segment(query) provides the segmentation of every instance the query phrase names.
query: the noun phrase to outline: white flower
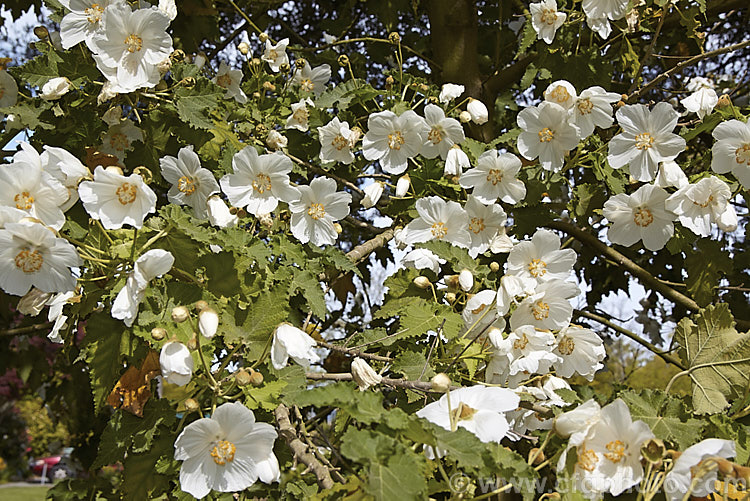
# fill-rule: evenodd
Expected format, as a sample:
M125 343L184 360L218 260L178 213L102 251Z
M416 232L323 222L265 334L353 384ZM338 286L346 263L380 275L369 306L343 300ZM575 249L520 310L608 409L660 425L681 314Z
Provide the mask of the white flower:
M289 60L286 53L286 49L289 43L289 38L284 38L274 45L270 40L266 40L265 45L265 50L261 58L264 61L268 62L273 72L280 72L280 66L289 64Z
M349 205L352 199L350 194L336 191L336 182L330 178L321 177L313 180L309 186L302 185L298 187L300 195L299 199L289 203L289 207L292 213L291 222L292 233L303 244L309 241L318 246L335 243L338 235L333 223L344 218L349 214Z
M688 112L696 113L702 121L706 115L711 113L718 102L718 96L711 81L702 77L693 77L687 87L693 93L688 97L681 99L681 102Z
M48 338L51 342L60 344L64 342L64 341L60 335L60 330L67 328L67 316L63 314L63 307L67 304L69 300L75 296L75 292L70 291L53 295L46 304L49 305L48 316L48 321L53 322L52 330L48 334Z
M448 152L445 160L444 175L447 176L459 176L463 173L464 169L471 167L470 161L467 155L463 151L456 143Z
M549 370L551 365L559 361L559 357L552 352L555 343L555 339L551 332L537 329L530 325L523 325L516 329L497 345L495 345L496 355L503 354L509 358L509 375L524 374L546 374Z
M187 425L175 442L175 459L184 461L180 470L180 488L196 498L203 498L213 490L221 492L243 491L259 480L265 483L277 482L280 476L279 465L273 451L273 446L278 434L271 424L256 422L253 412L238 402L220 404L210 418L201 418Z
M351 371L353 379L357 384L360 391L364 391L370 387L378 385L382 380L382 376L377 373L366 361L359 357L355 357L351 364Z
M660 250L673 235L675 215L666 209L665 202L669 195L664 189L650 185L644 185L631 195L623 194L615 195L605 202L603 209L603 214L612 224L608 231L607 237L611 242L626 246L630 246L641 240L646 248L652 251Z
M452 118L446 118L444 111L440 107L433 104L427 104L424 109L425 117L425 121L429 130L426 135L421 150L421 155L427 158L434 158L438 156L445 160L452 147L465 140L463 128L459 122Z
M496 299L496 291L487 289L479 292L470 296L466 303L462 312L462 317L464 324L464 328L467 332L470 328L475 336L491 325L501 331L505 328L505 319L498 316L496 311L491 311L491 307Z
M571 445L579 445L585 437L589 429L601 418L601 407L594 399L590 399L572 410L558 415L554 420L553 428L556 433L563 438L570 438Z
M559 396L556 390L561 389L571 389L569 384L562 379L554 376L549 375L544 378L544 384L541 386L521 386L515 389L518 394L522 393L529 394L535 398L538 406L548 408L552 406L561 407L567 405L563 399ZM514 416L511 425L513 431L519 434L524 434L529 430L551 429L553 425L553 420L540 417L537 413L531 410L521 408L510 414Z
M365 195L361 203L364 208L370 208L376 205L383 193L384 189L384 183L381 181L376 181L369 185L363 189Z
M272 150L280 150L286 147L288 143L288 139L276 130L272 128L269 132L266 139L266 145Z
M306 368L312 363L318 362L319 358L314 349L316 345L315 340L306 333L300 329L295 327L288 323L281 323L274 331L271 349L271 359L273 367L278 370L283 369L287 364L289 356L296 362Z
M498 289L496 302L499 315L506 315L510 310L511 306L517 305L524 299L534 293L538 284L536 280L532 278L514 276L509 274L503 276L500 281L500 286Z
M42 168L66 188L68 193L68 199L64 204L60 206L61 210L66 211L78 200L78 196L77 187L79 182L90 174L88 168L82 164L79 159L63 148L53 147L45 145L44 150L40 156Z
M101 152L117 156L121 162L125 160L126 151L133 149L133 142L138 141L143 142L143 134L141 130L133 124L132 120L126 119L109 128L106 134L102 138L103 142L101 148Z
M721 174L731 172L746 189L750 189L750 125L739 120L734 119L719 124L712 133L716 142L712 149L712 156L711 167L714 172Z
M573 376L576 372L591 382L596 372L603 367L602 361L607 355L601 338L593 330L577 326L571 325L562 329L557 335L557 343L554 351L560 358L554 365L557 375L566 378Z
M127 327L131 327L138 312L138 308L145 295L146 290L151 280L168 272L174 264L174 256L168 251L160 249L153 249L146 252L136 260L133 271L128 275L125 285L118 293L112 305L111 313L112 317L123 321Z
M398 197L404 197L408 192L410 185L410 176L407 174L405 174L399 178L396 185L395 196Z
M20 298L16 306L16 310L25 316L36 317L45 306L47 306L48 302L54 295L50 293L44 292L34 287L32 287L24 296Z
M172 22L176 18L177 14L177 8L174 0L159 0L158 7L161 12L163 12Z
M220 64L219 69L216 75L212 80L212 82L227 90L224 96L225 99L234 98L238 103L243 104L247 102L247 97L240 87L240 83L242 79L243 75L241 70L237 70L231 69L223 60Z
M418 248L411 251L403 257L401 263L407 268L413 268L418 270L425 269L431 269L435 274L439 274L440 270L440 265L446 263L446 261L427 249Z
M353 146L355 134L349 128L348 121L341 122L338 117L334 117L329 123L324 126L318 128L319 138L321 145L320 157L321 161L326 162L337 161L346 164L351 164L354 160L354 156L351 150Z
M492 442L499 443L509 430L508 422L504 414L516 409L520 401L519 396L506 388L488 387L478 385L450 391L450 407L447 394L442 396L438 401L429 404L417 412L417 416L425 419L447 430L451 430L452 426L464 428L478 437L480 441L487 443Z
M450 101L459 97L464 93L465 87L462 85L447 83L442 85L441 91L439 95L439 102L443 104L449 103Z
M677 501L682 499L684 494L689 491L698 465L704 460L711 457L720 457L726 459L735 457L736 453L734 441L711 438L704 440L689 447L674 461L672 469L667 473L664 484L667 501ZM695 498L708 497L711 493L715 492L714 487L717 477L716 469L706 470L706 475L701 477L691 492L691 496Z
M628 0L583 0L582 5L584 11L587 17L587 22L592 30L596 31L603 39L607 39L611 31L609 20L618 20L624 18L627 11Z
M694 184L690 184L681 188L667 199L665 205L666 209L673 212L678 216L680 223L698 235L708 237L711 233L711 223L714 222L724 231L730 232L736 230L738 222L736 213L733 207L729 202L732 196L730 188L725 182L714 176L702 179Z
M595 126L606 129L610 127L614 123L612 104L620 100L621 96L618 94L605 91L602 87L595 86L586 89L577 97L569 112L570 114L570 122L579 132L579 137L583 140L593 133Z
M518 114L517 123L524 131L518 136L518 150L525 159L532 160L538 157L543 169L557 171L563 166L565 153L576 147L578 143L577 131L568 121L567 111L557 104L545 101L534 107L527 107Z
M201 219L207 218L207 201L209 196L219 191L219 185L210 170L201 167L200 159L191 146L180 148L177 157L165 156L160 159L161 175L172 185L167 195L170 202L180 205L188 205L194 209L196 216Z
M498 233L491 240L489 249L492 253L496 254L501 253L509 253L512 249L514 245L514 239L507 235L505 227L502 227Z
M105 8L111 3L117 2L119 0L60 0L60 3L71 12L65 15L60 23L60 35L62 48L66 50L76 45L82 41L86 43L90 50L95 50L90 40L100 27Z
M685 149L686 143L684 139L672 132L678 122L679 115L669 103L662 102L655 105L650 112L647 106L640 104L624 106L617 111L616 115L619 125L623 128L623 132L610 139L608 161L613 168L618 169L625 165L629 165L631 175L638 181L651 181L655 176L658 164L665 161L673 160Z
M4 69L0 69L0 108L5 107L9 107L15 105L17 101L18 91L17 85L13 77ZM0 113L0 119L1 121L4 115ZM8 127L7 123L5 127Z
M97 97L97 103L100 105L116 97L120 91L119 87L114 83L108 80L103 84L102 89Z
M259 155L253 146L247 146L233 156L232 165L234 173L223 176L220 181L221 188L228 198L231 204L236 207L243 207L250 213L257 217L261 214L270 213L277 208L279 201L291 202L299 198L299 191L291 186L288 175L293 167L291 160L285 155L278 153Z
M386 173L393 174L401 174L406 170L408 159L416 156L420 151L428 132L428 127L423 119L410 109L398 116L389 110L371 114L368 119L368 131L363 140L363 154L367 160L379 160L381 166Z
M125 176L116 172L112 169L107 169L97 166L94 173L94 181L83 181L78 188L79 196L86 210L91 217L101 221L105 229L120 229L125 223L140 229L147 214L155 212L157 197L153 190L146 185L140 175L136 174Z
M558 330L568 325L572 317L573 307L569 300L581 292L575 283L558 280L550 280L538 285L534 293L523 300L511 316L510 323L513 330L524 325L532 325L541 329Z
M226 203L221 199L219 195L211 195L206 202L206 211L210 224L222 228L236 226L239 219L237 215L231 213Z
M501 153L493 149L482 153L477 160L477 166L467 171L461 176L459 184L466 189L473 188L472 195L484 204L494 204L498 198L506 203L515 204L525 198L526 190L524 183L516 178L522 164L516 156L510 153Z
M198 325L200 333L205 337L209 339L215 335L218 329L219 319L217 312L210 308L205 308L198 313Z
M470 97L467 106L467 110L471 117L471 121L479 125L485 124L488 120L488 110L484 103L478 100Z
M575 251L571 249L560 249L560 238L550 230L540 229L535 232L531 240L517 243L509 254L508 261L508 274L535 279L539 283L554 279L565 280L569 278L577 257Z
M180 386L184 386L190 382L194 368L194 362L189 350L183 343L173 341L165 343L162 347L159 359L162 376L166 382Z
M327 64L323 64L313 69L306 60L302 69L296 69L292 81L293 84L299 85L301 90L305 92L311 92L317 97L324 92L326 85L331 77L331 67Z
M688 179L681 167L675 161L667 161L661 163L655 180L653 184L658 187L665 188L672 187L681 188L689 184Z
M507 216L502 207L496 204L485 205L474 196L470 194L464 207L468 217L468 227L469 235L471 240L468 251L470 256L474 258L488 250L496 235L501 232L504 232L504 226L507 220Z
M57 77L51 79L42 86L40 97L45 100L57 100L67 93L71 88L71 83L69 79L65 77Z
M469 223L467 212L456 202L444 200L436 196L420 198L416 203L416 207L419 217L408 224L405 229L407 233L406 237L401 237L404 242L410 244L426 242L432 240L444 240L459 247L466 248L470 247L471 239L468 229Z
M0 205L24 211L27 215L39 219L46 225L60 231L65 221L65 215L61 208L68 199L67 189L50 174L44 171L41 158L37 151L30 144L21 142L21 151L15 153L12 164L0 166Z
M570 109L576 102L577 94L575 87L569 82L565 80L559 80L550 84L543 93L545 100L559 105L566 109Z
M543 0L538 3L530 3L529 6L533 28L537 33L537 39L543 39L547 44L551 44L555 36L556 32L564 23L567 17L566 13L561 13L557 11L557 4L555 0Z
M133 11L127 3L114 2L106 7L101 18L103 29L96 32L91 39L91 48L98 68L109 81L114 84L116 92L127 93L143 87L153 87L157 85L161 77L157 64L169 57L173 49L171 36L166 32L171 20L157 8L146 8Z
M285 128L289 129L293 128L303 132L308 131L309 125L309 115L308 106L313 106L313 102L308 98L304 98L297 103L292 104L291 107L292 114L288 117Z
M64 239L55 237L52 231L40 224L29 222L20 222L16 223L6 223L0 231L0 279L0 286L6 293L21 296L27 293L33 286L44 292L51 293L67 292L73 290L76 284L76 278L70 270L81 266L81 261L74 247Z

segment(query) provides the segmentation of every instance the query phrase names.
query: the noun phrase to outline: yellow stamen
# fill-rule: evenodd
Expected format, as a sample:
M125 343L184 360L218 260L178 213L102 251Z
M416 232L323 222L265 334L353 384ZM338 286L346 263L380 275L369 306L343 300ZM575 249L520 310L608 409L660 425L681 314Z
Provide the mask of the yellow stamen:
M18 268L25 273L33 273L39 271L43 265L44 259L42 255L36 250L30 250L27 248L19 252L16 256L14 261L17 268Z
M177 186L179 191L184 193L187 195L191 195L197 190L196 185L194 181L191 177L187 176L183 176L178 179Z
M554 138L554 131L546 127L544 128L538 132L539 140L540 142L545 143L551 142Z
M606 444L606 448L609 452L604 454L605 458L606 458L615 463L617 463L621 461L625 455L626 449L625 445L619 440L615 440Z
M543 276L547 273L546 263L540 259L534 258L528 265L528 269L531 275L536 278Z
M549 310L550 308L548 304L543 302L544 301L538 300L532 308L532 314L536 320L540 321L549 318Z
M637 207L634 213L634 220L635 224L641 227L648 227L654 221L654 217L651 211L647 208L641 207Z
M312 219L316 220L320 219L324 217L326 213L323 205L318 203L313 203L308 209L308 214Z
M485 230L486 226L484 223L484 218L472 217L470 221L469 228L474 234L478 234Z
M271 179L268 175L262 173L258 173L252 182L253 190L262 195L265 191L270 191L272 186ZM321 210L322 210L322 205L320 205ZM314 205L318 205L320 204L312 204ZM326 213L323 211L323 215Z
M635 136L635 145L638 150L646 150L650 149L653 145L654 141L654 137L648 132L644 132Z
M127 47L128 52L133 53L141 51L143 43L142 38L134 34L130 34L125 40L124 42Z
M395 150L400 150L402 145L405 144L405 140L402 135L400 131L394 131L393 133L388 135L388 145L390 149Z
M436 222L431 227L431 232L433 236L439 240L443 238L447 235L448 231L447 226L442 222Z
M217 443L210 452L210 454L216 464L224 466L228 462L232 462L236 452L236 446L231 442L223 440Z
M132 203L136 200L137 196L137 187L133 184L127 183L129 182L124 182L117 188L116 193L119 202L123 205L127 205Z
M15 195L14 199L15 203L17 209L22 210L28 210L32 209L35 200L33 196L31 196L29 192L25 191Z

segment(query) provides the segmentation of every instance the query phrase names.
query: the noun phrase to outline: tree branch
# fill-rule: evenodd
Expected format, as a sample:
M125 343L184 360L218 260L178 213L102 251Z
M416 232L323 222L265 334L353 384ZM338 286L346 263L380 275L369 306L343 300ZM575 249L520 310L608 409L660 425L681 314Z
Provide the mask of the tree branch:
M359 357L365 359L387 362L393 361L393 358L372 354L367 353L354 349L348 348L341 346L322 341L317 341L317 344L326 348L354 357Z
M49 330L53 326L53 322L46 322L48 323L43 323L22 327L0 330L0 335L7 336L30 333L45 330Z
M295 458L303 463L314 473L318 480L318 485L323 489L330 489L333 485L333 481L327 468L323 465L311 454L307 450L307 446L298 438L289 418L289 410L284 404L280 404L275 410L275 417L279 429L279 433L293 452Z
M394 237L394 229L387 229L382 233L367 241L357 246L345 255L352 263L356 264L362 261L372 252L383 246Z

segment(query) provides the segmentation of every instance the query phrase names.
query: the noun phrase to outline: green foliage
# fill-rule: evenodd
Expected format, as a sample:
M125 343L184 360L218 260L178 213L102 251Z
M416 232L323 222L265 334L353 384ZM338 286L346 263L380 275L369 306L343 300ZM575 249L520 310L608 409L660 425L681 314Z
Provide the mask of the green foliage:
M699 441L706 422L691 417L692 413L686 410L684 403L681 399L668 395L660 391L646 390L639 393L632 391L623 392L619 396L628 404L633 420L639 419L647 423L657 438L676 444L681 450Z

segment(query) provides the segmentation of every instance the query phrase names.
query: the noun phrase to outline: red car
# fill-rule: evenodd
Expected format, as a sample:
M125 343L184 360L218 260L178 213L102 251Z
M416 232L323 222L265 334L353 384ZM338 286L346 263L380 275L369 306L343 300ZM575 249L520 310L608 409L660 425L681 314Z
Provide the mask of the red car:
M29 465L30 469L35 476L42 477L42 481L47 480L51 482L57 480L68 478L74 476L74 470L70 467L69 462L70 456L73 448L64 448L61 454L44 457L30 460Z

